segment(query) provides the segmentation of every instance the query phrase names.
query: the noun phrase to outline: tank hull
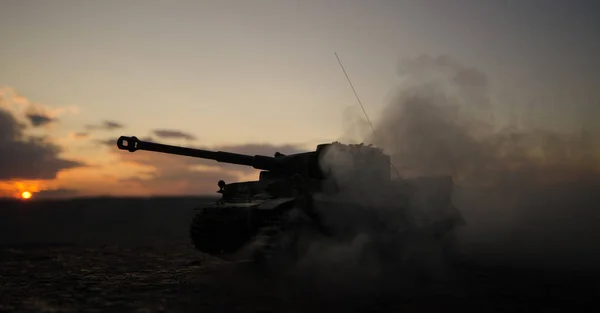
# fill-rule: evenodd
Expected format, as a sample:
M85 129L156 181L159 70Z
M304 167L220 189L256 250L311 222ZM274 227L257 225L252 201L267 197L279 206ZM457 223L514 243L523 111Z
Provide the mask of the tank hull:
M265 258L264 253L275 254L275 250L287 245L281 241L297 242L300 235L310 233L310 240L325 240L342 244L350 243L358 237L376 238L378 245L388 241L397 243L416 237L442 240L443 236L465 222L460 213L451 202L452 180L444 176L391 181L389 185L381 186L376 192L364 193L309 194L298 197L279 198L239 202L222 202L201 208L190 226L190 236L195 247L201 252L229 261L255 260L259 258ZM296 257L303 252L295 251Z

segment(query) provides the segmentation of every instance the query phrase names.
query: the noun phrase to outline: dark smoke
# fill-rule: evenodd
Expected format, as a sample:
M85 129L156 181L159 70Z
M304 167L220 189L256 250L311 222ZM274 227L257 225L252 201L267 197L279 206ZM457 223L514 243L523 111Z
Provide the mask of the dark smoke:
M568 134L536 129L521 130L491 124L490 119L494 112L489 101L485 75L474 69L468 69L446 58L432 58L424 56L402 66L401 71L411 83L399 90L396 100L386 109L374 135L369 134L365 140L384 148L392 157L404 176L427 175L452 175L458 183L478 186L502 183L504 179L514 180L513 175L524 175L522 179L538 184L542 181L549 183L554 180L582 179L588 174L596 178L599 169L598 165L600 160L595 140L590 133Z
M490 103L486 76L475 69L468 68L449 58L423 56L401 64L400 72L406 79L406 85L399 89L395 100L386 108L374 134L365 135L364 140L386 149L403 176L440 175L451 175L456 183L454 201L466 217L468 225L460 232L461 249L479 257L485 256L491 261L519 263L529 266L559 267L592 266L598 264L600 213L600 153L597 136L585 131L570 134L551 130L533 129L518 129L509 124L493 124L494 108Z
M530 266L559 267L592 266L599 264L600 232L596 230L600 220L600 153L597 136L585 131L570 134L551 130L531 129L517 129L509 125L494 125L489 118L494 112L489 100L486 76L476 70L464 67L457 62L444 57L434 58L423 56L414 61L403 64L400 69L409 83L407 87L400 89L394 102L385 109L382 120L376 127L377 132L364 139L383 148L390 154L403 176L436 175L452 175L456 184L455 203L466 216L468 225L460 233L461 247L467 252L481 256L485 255L491 260L526 264Z
M394 99L385 109L374 134L364 132L363 121L350 130L352 136L362 132L362 141L383 148L392 158L402 177L435 176L451 175L455 183L453 202L463 213L467 224L455 233L452 257L467 262L483 262L531 268L580 268L599 265L600 221L600 159L596 136L586 132L571 134L539 129L520 129L492 122L495 108L491 105L486 76L475 69L466 67L449 58L423 56L401 64L400 73L406 80ZM335 291L345 296L377 292L392 292L402 287L414 288L422 280L450 279L452 275L443 253L443 247L430 240L426 234L379 237L357 228L356 236L346 244L319 241L308 244L308 253L298 264L296 270L307 282L311 276L312 287L325 292ZM324 161L338 168L337 179L350 189L345 198L350 202L385 202L378 193L378 185L353 177L347 177L348 160L335 158ZM351 220L355 215L350 206L340 212L324 206L317 209L332 223L349 224L360 227L360 220ZM376 213L383 217L384 227L394 229L400 224L402 212L390 202Z

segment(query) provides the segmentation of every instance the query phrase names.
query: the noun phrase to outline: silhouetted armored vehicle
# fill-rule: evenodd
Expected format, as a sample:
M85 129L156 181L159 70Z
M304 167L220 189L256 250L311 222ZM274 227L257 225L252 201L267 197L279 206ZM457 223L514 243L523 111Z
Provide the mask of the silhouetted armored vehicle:
M195 149L142 141L135 137L121 136L117 143L118 149L131 151L144 150L193 157L252 167L261 171L257 181L227 183L222 180L218 181L220 199L215 203L200 208L190 227L191 240L197 250L226 260L250 258L256 261L266 261L283 260L289 257L297 258L302 252L299 235L308 233L328 240L353 240L359 235L398 237L405 236L419 232L438 239L465 221L452 203L451 197L453 182L451 177L423 177L407 179L391 179L391 157L383 153L382 149L363 145L347 145L336 142L318 145L315 151L286 155L276 152L273 157L257 155L253 156L226 152Z

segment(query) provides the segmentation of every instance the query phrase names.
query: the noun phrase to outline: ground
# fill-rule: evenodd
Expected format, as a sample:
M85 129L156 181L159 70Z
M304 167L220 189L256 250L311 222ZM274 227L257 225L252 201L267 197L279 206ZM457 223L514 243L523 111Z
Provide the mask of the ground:
M119 199L113 198L83 199L43 202L0 202L0 312L329 312L499 312L560 312L593 311L600 288L598 266L589 266L584 270L580 263L561 262L566 266L541 269L531 262L526 265L504 261L516 259L500 247L486 244L490 249L480 251L488 258L472 258L465 255L453 258L440 280L411 280L402 275L370 284L349 272L340 275L335 267L312 277L304 272L292 272L299 275L268 277L254 271L249 264L230 264L201 254L193 249L188 237L188 226L195 213L194 207L213 199L177 198ZM542 255L544 260L552 260L561 254L539 251L571 251L550 236L550 232L541 243L526 249ZM599 251L594 244L591 248L574 250L578 260L594 260L594 252ZM574 236L571 246L581 243L595 243L594 236ZM353 263L352 259L342 258L341 263ZM559 234L566 239L565 228L561 228ZM503 261L493 262L501 254ZM520 236L521 243L529 237ZM579 223L578 230L587 224Z
M378 295L374 293L343 295L324 292L305 285L294 286L294 280L269 279L254 272L248 264L231 264L200 255L188 245L124 248L113 246L37 246L5 247L0 252L0 312L323 312L327 311L354 312L435 312L458 310L498 312L535 310L549 312L569 308L582 307L585 303L594 306L593 299L600 287L592 273L527 271L507 268L488 268L472 264L456 265L452 280L414 292L397 291Z

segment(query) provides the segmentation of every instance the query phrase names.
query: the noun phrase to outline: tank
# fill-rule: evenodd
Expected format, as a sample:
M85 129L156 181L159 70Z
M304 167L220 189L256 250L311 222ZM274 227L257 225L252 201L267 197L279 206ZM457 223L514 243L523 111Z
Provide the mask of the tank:
M397 236L419 232L440 240L457 227L464 224L464 219L452 202L453 181L451 177L392 178L391 158L379 148L361 144L343 144L338 142L319 144L315 150L287 155L277 152L272 156L248 155L219 151L210 151L143 141L135 137L121 136L117 142L118 149L134 152L142 150L204 159L250 167L261 170L257 181L233 182L217 181L220 198L215 202L195 208L198 212L190 223L190 239L198 251L226 260L250 260L259 264L271 264L276 261L298 259L303 252L298 239L301 234L312 234L308 237L317 240L351 241L358 235L367 233L382 236Z

